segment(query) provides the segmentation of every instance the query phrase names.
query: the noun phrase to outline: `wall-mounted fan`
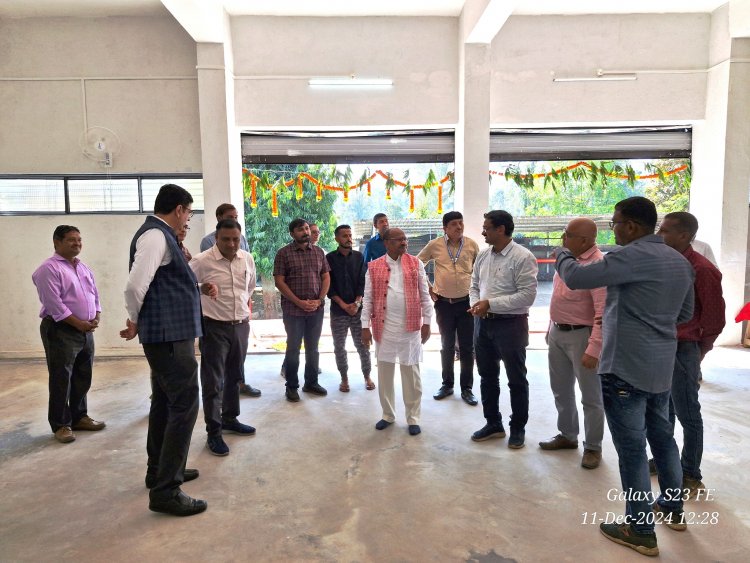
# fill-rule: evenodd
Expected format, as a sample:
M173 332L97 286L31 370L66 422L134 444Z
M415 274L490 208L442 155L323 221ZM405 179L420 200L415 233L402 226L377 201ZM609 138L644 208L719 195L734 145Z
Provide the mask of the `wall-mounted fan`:
M120 141L118 136L111 130L107 128L99 126L91 126L82 133L80 140L80 145L84 155L106 167L111 167L113 164L113 158L120 148Z

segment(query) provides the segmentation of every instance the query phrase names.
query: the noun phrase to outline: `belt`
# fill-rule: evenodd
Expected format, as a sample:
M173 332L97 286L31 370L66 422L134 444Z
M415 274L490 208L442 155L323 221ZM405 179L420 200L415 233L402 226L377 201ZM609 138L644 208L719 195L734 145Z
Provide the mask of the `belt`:
M241 320L236 320L226 321L213 319L209 317L204 316L203 318L205 322L206 321L218 324L234 326L235 325L245 324L249 322L249 317Z
M489 320L512 319L528 317L528 314L501 314L491 313L487 312L483 318Z
M438 300L447 302L451 304L468 301L469 299L469 295L463 296L465 297L453 298L449 298L438 295L438 297L437 295Z
M589 325L573 325L569 324L559 323L553 321L553 323L559 330L566 331L572 331L587 328L593 328Z

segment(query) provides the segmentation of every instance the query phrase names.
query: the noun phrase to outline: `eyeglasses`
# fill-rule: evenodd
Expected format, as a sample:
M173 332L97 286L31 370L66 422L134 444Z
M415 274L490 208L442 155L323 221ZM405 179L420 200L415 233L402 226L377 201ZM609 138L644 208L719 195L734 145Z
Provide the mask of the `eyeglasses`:
M194 211L191 209L184 206L183 205L183 209L188 212L188 218L191 219L194 215Z
M610 229L614 228L614 224L618 224L630 222L639 225L643 225L643 223L630 219L626 219L628 220L618 221L609 221L609 225Z

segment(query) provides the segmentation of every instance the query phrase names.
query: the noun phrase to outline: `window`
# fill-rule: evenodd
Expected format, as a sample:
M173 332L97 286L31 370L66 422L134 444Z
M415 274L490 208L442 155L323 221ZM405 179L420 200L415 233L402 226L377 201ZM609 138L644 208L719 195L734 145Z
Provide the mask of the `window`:
M168 183L175 183L187 189L194 198L193 209L200 212L204 209L203 181L201 177L194 175L105 176L101 175L77 176L0 176L0 214L59 214L82 213L152 213L155 198L161 186Z
M119 212L135 211L139 210L138 182L137 178L98 178L96 179L72 179L68 181L68 190L71 213L112 212Z
M0 178L0 213L10 213L22 211L32 213L65 213L65 199L63 179L43 178L26 179L20 178Z

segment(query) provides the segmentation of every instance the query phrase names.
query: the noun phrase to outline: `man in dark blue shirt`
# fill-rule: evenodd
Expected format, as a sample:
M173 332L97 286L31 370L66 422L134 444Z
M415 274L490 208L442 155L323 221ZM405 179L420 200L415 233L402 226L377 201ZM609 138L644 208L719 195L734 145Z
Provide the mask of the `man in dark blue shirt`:
M364 262L368 263L386 254L386 250L383 240L383 236L385 232L389 227L388 217L383 213L377 213L373 218L373 227L378 231L377 234L368 241L365 247L364 254Z

